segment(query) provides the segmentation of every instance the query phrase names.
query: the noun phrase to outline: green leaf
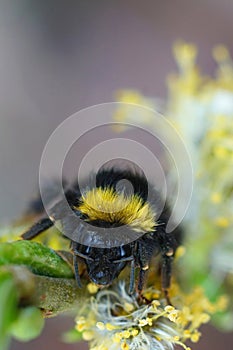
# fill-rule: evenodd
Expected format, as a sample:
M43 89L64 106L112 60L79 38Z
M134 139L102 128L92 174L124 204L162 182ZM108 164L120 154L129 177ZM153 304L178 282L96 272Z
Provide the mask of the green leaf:
M216 327L220 330L224 332L232 332L233 330L233 315L231 310L228 311L220 312L219 312L215 314L212 318L212 321L215 326Z
M17 296L12 275L8 272L4 271L0 271L0 311L1 309L0 316L0 350L7 350L9 343L9 329L12 323L17 317Z
M62 339L64 342L69 343L73 343L83 340L82 335L82 333L75 329L72 329L63 334Z
M19 265L25 265L34 273L39 275L43 275L52 277L69 278L73 278L73 272L69 265L57 254L51 249L37 242L25 241L22 240L10 243L0 243L0 265L12 264Z
M28 341L33 339L40 335L44 325L44 320L41 312L37 307L31 306L27 307L20 310L19 315L16 321L12 324L11 331L12 336L21 341Z

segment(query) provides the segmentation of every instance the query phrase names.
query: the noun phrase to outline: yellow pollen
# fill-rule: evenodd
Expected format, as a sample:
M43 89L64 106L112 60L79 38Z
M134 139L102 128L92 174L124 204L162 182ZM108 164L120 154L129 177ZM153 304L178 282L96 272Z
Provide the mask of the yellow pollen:
M116 343L119 343L121 341L122 337L122 333L120 332L118 332L114 334L112 339L114 339L112 340Z
M115 327L117 326L112 325L111 323L107 323L106 325L106 329L109 331L111 331L117 328Z
M176 322L177 318L178 318L179 312L178 310L174 310L170 312L167 317L170 321L175 322Z
M131 335L134 337L138 335L139 331L137 329L133 329L131 332Z
M143 327L148 324L148 321L146 319L143 319L139 320L139 324L138 322L139 326Z
M175 256L176 259L178 259L185 255L186 250L184 246L179 246L176 251Z
M180 340L180 337L179 336L174 336L173 338L175 342L176 340L176 342Z
M105 328L105 324L102 322L98 322L97 321L96 326L99 330L104 330Z
M226 295L221 295L223 296L220 296L218 301L217 302L217 308L221 311L225 310L229 303L229 300Z
M134 305L130 303L126 302L125 301L124 306L125 311L130 312L132 312L134 309Z
M175 44L174 48L174 52L176 59L180 64L187 65L187 64L189 65L194 62L195 59L197 54L197 50L195 46L191 44L187 44L179 41Z
M152 232L155 229L156 223L153 210L148 202L144 203L141 197L135 194L127 196L123 193L118 193L112 188L102 188L95 188L88 191L82 195L81 202L77 209L87 216L87 221L92 221L99 220L112 223L118 223L122 225L128 225L136 231Z
M164 309L165 311L169 313L175 310L175 308L173 306L169 305L167 305Z
M204 313L203 313L200 318L200 321L203 323L208 323L210 320L210 316L208 314Z
M94 335L95 334L91 331L84 331L82 334L83 339L87 341L89 341L93 339Z
M123 338L127 339L130 338L131 334L130 331L126 330L122 332L122 334Z
M153 308L156 309L157 309L158 306L160 306L160 302L157 300L153 300L152 303Z
M87 324L85 319L83 318L85 317L82 317L76 321L76 326L75 328L80 332L81 332L86 328Z
M211 201L215 204L221 203L222 199L222 197L220 193L214 192L211 196Z
M228 227L230 223L229 224L229 219L224 217L218 217L216 220L216 225L222 228L224 228Z
M91 294L96 294L99 288L98 287L98 286L93 283L89 283L87 286L88 292Z
M149 326L152 326L153 322L153 319L149 317L146 318L148 319L146 319Z
M130 349L129 345L125 342L124 341L121 345L121 349L124 350L129 350Z
M196 332L193 333L190 338L192 342L196 343L197 342L199 341L201 333L200 335L200 333L196 331Z
M219 158L224 159L226 159L228 156L228 151L225 147L221 146L216 146L214 149L214 155Z

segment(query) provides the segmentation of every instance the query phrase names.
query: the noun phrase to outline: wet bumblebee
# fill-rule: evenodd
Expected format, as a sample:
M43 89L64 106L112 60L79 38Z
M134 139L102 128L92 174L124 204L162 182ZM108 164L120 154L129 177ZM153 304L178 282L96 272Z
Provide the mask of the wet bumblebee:
M64 192L66 200L60 200L53 207L51 217L44 217L36 223L26 232L21 237L26 240L32 239L44 231L53 226L55 222L60 222L63 235L70 239L73 256L73 263L77 285L81 287L79 263L84 263L90 280L96 284L102 286L110 285L127 265L130 265L130 272L129 293L133 294L135 287L135 269L139 267L138 279L136 288L140 294L143 289L146 273L154 256L160 255L161 285L166 298L169 303L169 291L172 269L172 263L175 252L178 246L181 233L179 228L172 233L166 233L165 228L170 215L169 209L166 204L159 216L158 211L161 201L161 197L154 187L147 182L145 176L134 171L111 168L106 170L101 170L97 173L95 186L81 186L75 184ZM64 203L69 204L69 211ZM129 191L128 184L130 184L131 192Z

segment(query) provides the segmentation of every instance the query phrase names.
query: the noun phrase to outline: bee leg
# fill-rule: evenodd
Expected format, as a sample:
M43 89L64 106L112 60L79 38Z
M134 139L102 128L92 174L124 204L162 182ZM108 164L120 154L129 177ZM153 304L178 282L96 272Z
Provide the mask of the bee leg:
M77 247L76 243L73 241L71 241L71 248L73 251L73 264L75 276L76 281L79 288L82 288L82 285L80 277L79 269L78 264Z
M169 295L169 290L171 282L172 267L173 255L166 255L169 253L162 255L161 280L162 278L161 284L162 282L162 289L168 305L172 305Z
M26 240L30 240L32 239L41 233L49 228L54 225L53 221L48 218L44 218L42 219L36 223L27 231L23 234L21 235L22 239Z
M145 280L146 270L142 268L140 268L138 282L138 289L139 293L142 293L143 288Z
M128 292L131 296L133 294L135 283L135 263L134 258L131 262L131 266L130 277L129 290Z
M146 250L144 246L142 246L139 242L138 247L138 252L137 250L138 257L138 261L140 269L138 279L138 283L137 287L140 298L141 298L145 301L148 302L146 298L143 296L142 295L143 287L145 282L146 272L149 268L148 255Z
M82 288L82 285L79 272L78 264L78 260L77 255L76 256L74 251L73 260L73 264L74 268L75 276L76 281L79 288Z
M137 286L139 297L139 301L140 299L142 303L150 305L149 304L152 302L146 298L142 293L145 280L146 272L146 270L144 270L141 268L139 272L138 282L138 286Z

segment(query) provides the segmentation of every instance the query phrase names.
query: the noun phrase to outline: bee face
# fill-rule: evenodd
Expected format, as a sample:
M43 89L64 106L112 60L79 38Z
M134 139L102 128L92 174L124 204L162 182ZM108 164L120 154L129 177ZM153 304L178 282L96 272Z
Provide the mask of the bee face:
M85 261L87 268L88 274L91 281L98 285L110 285L119 274L124 268L126 264L126 262L118 262L116 263L109 261L106 257L102 259L97 259L93 261L87 260Z
M88 275L92 282L98 285L110 285L114 280L126 266L127 262L133 259L132 252L132 246L128 245L109 249L98 248L86 246L73 242L74 254L82 258L87 268Z

